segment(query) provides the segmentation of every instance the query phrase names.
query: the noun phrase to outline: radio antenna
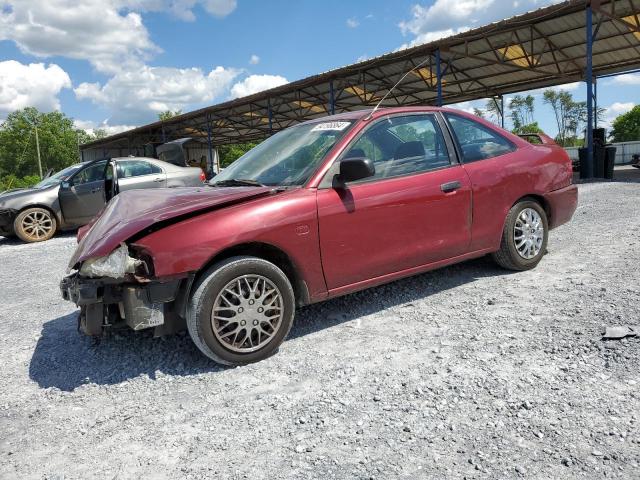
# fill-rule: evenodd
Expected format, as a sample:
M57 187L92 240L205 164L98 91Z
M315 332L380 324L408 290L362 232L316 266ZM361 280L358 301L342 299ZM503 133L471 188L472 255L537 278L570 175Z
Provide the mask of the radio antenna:
M428 57L423 61L405 73L391 89L387 92L370 113L364 120L369 120L372 116L377 110L381 104L393 91L410 73L421 67L425 64L430 61L430 57Z

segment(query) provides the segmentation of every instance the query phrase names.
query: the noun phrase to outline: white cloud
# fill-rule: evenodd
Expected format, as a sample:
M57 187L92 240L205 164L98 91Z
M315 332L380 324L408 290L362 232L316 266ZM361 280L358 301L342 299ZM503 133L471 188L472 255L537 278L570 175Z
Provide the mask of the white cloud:
M616 116L626 113L634 108L636 104L633 102L626 102L624 103L620 102L616 102L606 108L608 112Z
M447 105L447 107L463 111L467 113L473 114L475 105L477 102L466 101L464 102L457 103L455 104ZM478 108L482 108L479 105Z
M358 20L354 18L349 18L348 20L347 18L346 25L350 28L357 28L360 24Z
M240 72L236 70L217 67L207 74L198 68L185 69L144 66L138 70L118 73L103 85L98 83L81 83L74 91L79 100L87 99L107 108L112 112L116 121L148 121L151 114L169 110L185 109L190 106L211 102L215 98L225 93L234 79Z
M278 75L250 75L243 80L234 84L231 89L231 94L232 98L237 98L247 96L262 91L266 90L288 83L287 79Z
M211 15L223 17L231 13L236 7L236 0L26 0L0 0L0 41L5 40L13 41L23 53L42 58L57 56L89 61L99 72L113 73L123 70L138 68L161 50L151 39L148 31L142 21L140 12L155 11L166 11L184 20L194 20L195 16L192 10L198 3Z
M91 121L79 120L75 119L74 122L74 126L79 129L85 130L88 134L93 134L97 129L105 131L108 135L112 135L135 128L135 125L113 125L109 124L107 119L100 123L98 123Z
M627 74L621 75L614 77L611 83L621 85L625 85L640 86L640 74L636 73Z
M433 41L493 22L561 1L562 0L523 0L512 2L507 2L503 0L437 0L431 6L424 6L417 4L412 7L412 19L400 22L399 26L403 35L412 35L413 39L400 48L404 48Z
M60 106L58 96L61 90L72 87L71 81L68 74L56 64L33 63L26 65L14 60L0 62L0 116L9 112L31 106L43 111L59 110Z
M530 94L535 97L542 97L545 90L553 90L557 92L563 91L574 92L582 88L586 88L585 83L580 81L575 82L564 84L536 89L526 92L526 93Z
M223 17L229 15L236 8L237 4L236 0L204 0L203 5L206 11L214 15L219 17Z
M260 57L258 55L252 54L249 61L249 64L253 65L257 65L260 61Z
M616 102L605 108L604 118L603 118L600 126L610 129L613 122L618 116L628 112L633 109L637 104L633 102Z
M470 29L467 27L462 27L456 30L452 29L437 31L421 33L417 34L415 38L411 42L405 43L400 46L398 50L399 50L415 46L417 45L429 43L440 39L452 36Z
M182 20L189 21L195 20L195 15L193 10L198 4L202 6L205 11L214 16L221 18L225 17L234 11L237 6L237 0L104 0L112 2L116 8L125 8L134 11L161 12L168 12Z
M124 12L118 9L115 0L85 0L81 2L74 0L10 0L0 12L0 40L13 40L22 52L38 57L60 56L89 61L98 70L104 72L113 72L128 66L132 67L160 49L151 40L139 14L130 11Z

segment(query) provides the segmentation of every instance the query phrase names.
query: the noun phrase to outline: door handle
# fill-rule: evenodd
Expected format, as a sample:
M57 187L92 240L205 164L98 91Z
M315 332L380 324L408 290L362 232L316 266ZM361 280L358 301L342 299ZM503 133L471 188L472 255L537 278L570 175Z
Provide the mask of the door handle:
M153 181L156 182L161 182L164 180L160 177L155 178Z
M102 188L98 187L94 188L91 191L91 193L96 193L102 190Z
M458 181L451 181L453 182L448 182L441 185L441 188L442 192L446 193L450 193L455 191L461 188L462 184Z

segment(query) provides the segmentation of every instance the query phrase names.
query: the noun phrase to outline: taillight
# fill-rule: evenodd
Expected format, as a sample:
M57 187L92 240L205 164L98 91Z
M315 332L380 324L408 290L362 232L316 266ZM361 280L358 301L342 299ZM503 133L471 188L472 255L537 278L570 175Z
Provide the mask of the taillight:
M200 179L203 183L206 182L206 176L204 172L202 171L200 174Z

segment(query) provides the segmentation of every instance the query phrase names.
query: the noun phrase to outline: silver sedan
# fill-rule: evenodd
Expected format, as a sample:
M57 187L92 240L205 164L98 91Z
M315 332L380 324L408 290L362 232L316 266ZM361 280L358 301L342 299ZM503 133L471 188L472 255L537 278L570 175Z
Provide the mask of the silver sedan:
M183 167L151 158L137 157L124 157L96 161L73 165L40 182L32 188L11 190L0 193L0 236L9 236L16 235L25 242L35 242L48 240L59 230L68 230L87 224L103 207L110 197L119 192L132 189L170 187L200 186L204 183L201 168Z

